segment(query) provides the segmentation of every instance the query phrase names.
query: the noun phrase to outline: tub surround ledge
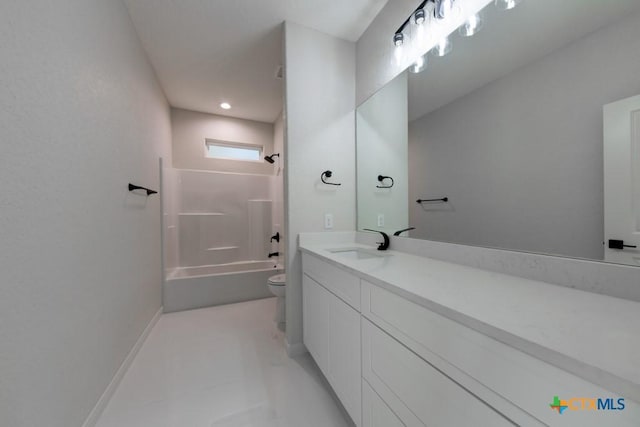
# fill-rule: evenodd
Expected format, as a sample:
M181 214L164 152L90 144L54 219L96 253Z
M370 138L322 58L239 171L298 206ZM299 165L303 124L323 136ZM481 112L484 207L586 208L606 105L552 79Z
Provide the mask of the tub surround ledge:
M271 261L249 261L220 265L179 268L169 273L163 284L163 304L165 313L215 306L272 297L267 286L268 277L283 272L281 265Z
M353 260L329 251L340 248L357 247L371 249L376 247L356 242L356 233L324 233L302 233L299 240L299 249L323 260L391 292L541 360L627 398L640 402L640 332L637 327L640 323L640 303L570 288L392 250L384 252L384 257Z

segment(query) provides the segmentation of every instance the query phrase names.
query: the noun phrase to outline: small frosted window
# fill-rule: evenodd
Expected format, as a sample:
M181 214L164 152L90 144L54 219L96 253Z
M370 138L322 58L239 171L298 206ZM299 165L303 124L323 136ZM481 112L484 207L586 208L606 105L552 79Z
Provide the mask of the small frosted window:
M262 148L263 147L246 144L239 144L228 142L210 140L206 140L206 153L207 157L214 158L238 160L251 161L257 161L261 160Z

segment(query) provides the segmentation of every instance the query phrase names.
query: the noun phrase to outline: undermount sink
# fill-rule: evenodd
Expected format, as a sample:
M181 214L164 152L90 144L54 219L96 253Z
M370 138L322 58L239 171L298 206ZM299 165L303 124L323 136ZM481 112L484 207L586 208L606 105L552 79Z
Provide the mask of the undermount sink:
M361 248L340 248L336 249L328 249L329 252L337 255L346 259L351 259L355 260L377 258L385 257L387 255L379 253L374 250L367 249Z

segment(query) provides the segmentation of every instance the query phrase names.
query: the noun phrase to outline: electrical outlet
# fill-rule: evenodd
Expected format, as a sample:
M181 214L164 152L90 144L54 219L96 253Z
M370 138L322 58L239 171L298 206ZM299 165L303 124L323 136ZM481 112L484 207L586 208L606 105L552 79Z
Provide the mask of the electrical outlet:
M384 214L378 214L377 219L377 226L380 227L384 227L385 225L385 221Z
M334 221L333 214L329 213L326 213L324 216L324 228L327 229L332 229L333 227Z

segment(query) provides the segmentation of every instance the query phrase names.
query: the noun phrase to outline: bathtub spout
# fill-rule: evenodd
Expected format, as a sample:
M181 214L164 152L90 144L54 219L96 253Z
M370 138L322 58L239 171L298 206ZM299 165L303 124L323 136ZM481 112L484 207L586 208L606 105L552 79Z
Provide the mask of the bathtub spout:
M269 253L268 256L269 258L274 257L275 257L279 256L279 252L272 252L274 253Z

